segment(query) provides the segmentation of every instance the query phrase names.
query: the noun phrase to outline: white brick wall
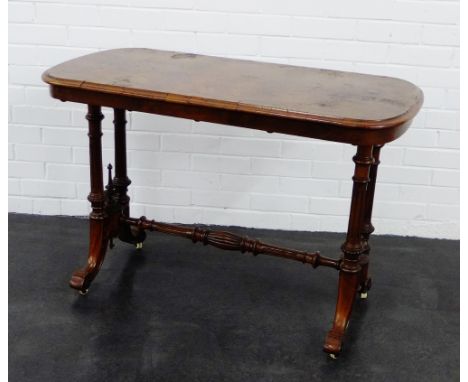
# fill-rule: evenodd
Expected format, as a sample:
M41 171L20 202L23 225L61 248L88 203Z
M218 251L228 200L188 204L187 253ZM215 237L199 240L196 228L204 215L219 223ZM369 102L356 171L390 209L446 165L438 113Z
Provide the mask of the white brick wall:
M410 80L425 91L424 107L405 136L384 148L375 205L376 232L442 238L459 238L459 2L450 0L374 0L313 2L304 0L286 1L256 0L219 1L195 0L50 0L9 1L9 161L9 211L45 214L83 215L88 213L88 161L85 106L52 100L39 76L46 69L65 60L102 49L133 46L166 49L393 76ZM128 156L133 215L145 214L165 221L194 222L299 230L346 231L351 185L353 147L344 145L159 116L131 113L129 117ZM112 114L105 109L103 146L105 163L112 160Z

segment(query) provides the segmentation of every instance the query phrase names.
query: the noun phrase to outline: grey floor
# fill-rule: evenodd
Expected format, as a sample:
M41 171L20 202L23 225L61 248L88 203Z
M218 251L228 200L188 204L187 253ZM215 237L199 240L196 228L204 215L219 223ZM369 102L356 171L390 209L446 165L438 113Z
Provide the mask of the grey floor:
M9 373L11 381L285 381L459 381L459 242L390 236L374 236L372 243L372 263L373 287L367 301L357 301L342 356L336 361L329 360L322 351L322 344L334 313L338 272L328 268L313 269L300 263L266 256L253 257L194 244L187 240L154 233L150 234L141 253L137 253L130 245L119 242L108 254L102 269L87 296L81 296L67 286L71 271L86 262L88 221L74 218L9 215ZM337 257L343 234L236 229L243 234L300 249L319 250L326 256Z

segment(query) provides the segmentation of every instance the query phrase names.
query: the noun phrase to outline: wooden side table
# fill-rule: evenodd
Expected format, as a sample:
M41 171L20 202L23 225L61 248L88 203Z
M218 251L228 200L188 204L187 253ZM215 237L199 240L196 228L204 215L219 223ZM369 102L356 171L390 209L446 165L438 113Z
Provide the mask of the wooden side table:
M370 248L369 238L374 229L371 220L373 202L380 151L384 144L396 139L405 132L422 105L423 95L420 89L408 82L392 78L337 71L325 70L138 48L110 50L92 54L65 62L50 69L43 74L43 80L49 84L52 97L62 100L87 104L88 112L91 191L88 198L91 203L89 251L87 265L73 274L69 285L85 294L98 273L108 248L115 237L141 248L146 230L162 232L185 237L193 241L212 245L223 249L277 256L300 261L314 266L325 266L339 270L337 306L332 327L325 339L324 351L335 357L340 353L356 295L365 298L372 283L368 273ZM307 252L283 248L233 234L158 222L141 217L130 218L127 190L131 182L127 175L126 152L126 110L158 114L311 138L348 143L357 146L349 222L346 239L341 248L342 256L338 259L327 258L316 252ZM101 141L102 106L114 108L115 146L115 175L112 179L110 166L108 184L104 189Z

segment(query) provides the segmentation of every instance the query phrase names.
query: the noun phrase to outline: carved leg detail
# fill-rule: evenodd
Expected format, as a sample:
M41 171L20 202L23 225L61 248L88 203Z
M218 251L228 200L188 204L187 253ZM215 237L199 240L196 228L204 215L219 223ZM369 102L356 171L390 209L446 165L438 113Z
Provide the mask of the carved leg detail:
M353 178L353 188L350 213L347 236L345 242L342 246L343 256L340 268L337 303L333 325L326 338L324 346L324 351L335 357L340 353L342 346L343 340L350 318L356 294L358 290L362 275L362 271L360 257L365 251L362 238L362 229L364 222L366 202L366 193L369 180L369 171L370 167L373 163L372 150L372 146L358 146L357 153L353 158L355 165L355 170Z
M374 232L374 227L371 221L372 217L373 204L375 191L378 167L380 163L380 151L383 145L377 145L373 147L372 155L375 162L370 166L369 177L369 182L366 193L365 213L362 234L364 251L360 258L360 261L362 269L359 291L360 297L364 299L367 298L367 294L371 287L372 281L368 273L370 248L369 241L370 235Z
M88 197L92 207L89 224L90 230L88 262L85 268L77 270L73 275L70 281L70 287L77 289L82 293L86 293L91 283L98 273L104 259L107 247L109 236L109 219L106 210L106 197L103 186L102 152L101 143L101 122L104 117L99 106L89 105L86 117L89 127L89 131L90 175L91 191Z
M114 109L114 129L115 133L114 137L115 141L115 176L113 183L116 192L118 196L121 212L122 217L129 217L129 203L130 199L127 193L131 181L128 177L127 172L126 147L126 122L125 110L121 109ZM120 240L128 243L135 244L139 250L146 237L146 233L136 227L132 227L125 223L120 222L118 236Z

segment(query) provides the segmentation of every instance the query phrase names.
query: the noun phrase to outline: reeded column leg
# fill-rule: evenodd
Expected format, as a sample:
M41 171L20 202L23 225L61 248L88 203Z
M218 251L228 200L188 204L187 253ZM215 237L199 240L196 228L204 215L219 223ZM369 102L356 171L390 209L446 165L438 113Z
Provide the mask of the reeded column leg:
M118 202L120 206L120 213L116 220L119 220L121 216L125 217L129 217L129 205L130 199L127 193L131 181L128 177L127 172L126 143L126 116L125 110L116 108L114 111L114 129L115 151L115 176L113 180L113 185L118 197ZM132 227L119 221L117 223L119 240L134 244L140 249L146 236L145 232L139 230L135 227Z
M337 303L334 320L332 328L327 335L324 346L324 351L328 353L334 357L340 353L345 332L347 328L361 277L361 266L359 260L360 255L364 252L362 237L362 229L365 215L366 195L367 186L369 182L369 169L373 162L372 151L372 146L358 146L357 153L353 158L355 165L355 170L353 178L353 188L349 221L346 240L342 247L343 256L340 268Z
M91 283L98 273L104 259L108 242L108 216L105 205L106 199L103 184L102 151L101 142L102 133L101 128L101 122L104 117L100 106L88 105L88 112L85 118L88 120L89 130L88 134L89 138L90 174L91 191L87 198L91 203L92 211L89 216L89 221L90 235L88 260L86 267L75 271L70 281L70 287L79 290L82 294L86 293Z
M370 180L367 188L365 212L362 234L364 251L360 258L360 263L362 268L359 292L362 299L367 298L367 293L371 286L371 279L368 274L370 246L369 243L369 238L375 229L371 221L372 217L373 204L375 191L378 167L380 163L380 151L383 145L374 145L372 154L374 159L374 163L371 166L369 173L369 178Z

